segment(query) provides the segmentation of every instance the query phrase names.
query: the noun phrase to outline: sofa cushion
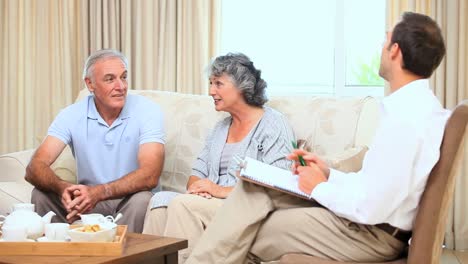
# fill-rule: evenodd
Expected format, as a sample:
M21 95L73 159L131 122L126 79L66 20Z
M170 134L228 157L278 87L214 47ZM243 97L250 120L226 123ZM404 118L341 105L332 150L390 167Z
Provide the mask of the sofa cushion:
M72 183L76 183L76 164L70 148L67 146L62 153L51 166L52 169L58 177L65 181Z
M359 171L362 167L363 160L366 152L367 152L368 148L367 146L361 146L348 149L342 153L338 154L339 155L325 156L323 157L324 161L332 168L344 172L355 172Z
M187 181L191 173L192 164L202 149L206 138L209 132L214 126L217 121L225 117L226 113L215 111L213 101L211 97L206 96L182 94L167 92L143 91L136 92L150 99L159 104L165 115L165 121L164 123L166 132L165 159L163 170L160 180L163 190L168 190L184 192Z
M343 152L356 146L357 131L363 122L367 127L367 131L371 131L368 136L367 142L361 142L362 145L369 145L372 139L373 133L377 124L376 120L361 120L360 117L363 112L364 106L371 106L366 108L366 112L378 112L377 105L374 98L368 97L361 98L317 97L307 96L306 98L292 97L272 97L269 103L270 106L285 114L293 127L297 138L308 140L312 151L320 155L330 155Z

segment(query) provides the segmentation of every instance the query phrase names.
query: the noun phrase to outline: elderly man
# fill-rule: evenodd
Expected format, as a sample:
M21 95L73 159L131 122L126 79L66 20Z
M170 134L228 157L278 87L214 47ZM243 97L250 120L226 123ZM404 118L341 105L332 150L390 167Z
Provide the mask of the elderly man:
M42 215L51 210L55 212L61 222L72 222L78 219L80 214L89 213L100 213L106 215L114 215L121 212L123 217L120 223L128 225L128 231L141 233L147 205L152 195L150 190L156 186L162 169L164 157L164 142L163 115L158 105L143 97L135 95L127 95L128 61L122 54L114 50L101 50L92 54L86 61L83 76L86 85L91 95L61 111L50 126L47 137L38 148L27 167L25 179L35 186L32 193L32 201L36 206L37 212ZM67 144L71 147L77 166L77 184L71 184L60 179L52 170L50 166L56 160Z
M296 160L295 171L299 176L299 188L310 196L311 201L304 200L250 183L241 181L235 188L206 230L186 263L242 263L249 252L264 261L276 260L286 253L299 252L324 258L350 262L380 262L398 257L408 242L419 203L429 174L439 157L439 149L449 112L444 109L431 90L427 79L440 63L445 53L445 47L440 29L432 19L421 14L405 13L392 32L388 32L381 57L380 75L390 83L391 94L382 100L380 126L364 159L362 169L355 173L345 173L331 169L315 155L297 149L289 155L290 159ZM304 167L297 162L300 154L307 161Z

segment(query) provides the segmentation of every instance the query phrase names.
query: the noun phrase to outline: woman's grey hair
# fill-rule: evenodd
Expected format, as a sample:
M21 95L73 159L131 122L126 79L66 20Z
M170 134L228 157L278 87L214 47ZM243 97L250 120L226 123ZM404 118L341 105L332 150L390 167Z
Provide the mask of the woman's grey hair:
M110 49L103 49L95 52L90 55L86 60L83 72L83 79L87 78L91 78L91 80L93 75L92 73L94 64L95 64L99 61L113 58L117 58L121 60L124 64L127 69L128 69L128 60L123 54L116 50Z
M261 77L261 71L255 68L252 61L245 55L241 53L229 53L225 55L217 57L211 64L208 69L209 76L214 76L218 77L226 73L230 77L234 84L242 93L247 104L259 107L263 106L268 100L265 91L267 84Z

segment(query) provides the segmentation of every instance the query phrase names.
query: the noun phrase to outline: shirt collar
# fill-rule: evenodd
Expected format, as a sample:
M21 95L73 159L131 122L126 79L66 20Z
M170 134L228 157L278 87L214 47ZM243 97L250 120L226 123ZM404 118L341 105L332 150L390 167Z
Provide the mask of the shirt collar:
M99 118L100 116L95 105L94 98L95 97L91 94L92 95L88 95L88 118L95 120Z
M382 99L382 106L386 112L399 111L397 110L406 111L403 106L411 106L415 104L414 100L422 95L426 93L430 90L429 85L429 79L418 79L420 80L413 81L405 85Z
M100 122L105 124L104 120L102 118L97 110L94 99L94 94L93 96L92 94L88 96L88 111L87 115L89 119L97 120ZM113 125L116 123L121 123L121 121L130 117L130 114L128 108L128 102L127 99L122 110L119 116L116 120ZM128 99L128 98L129 97L125 98Z

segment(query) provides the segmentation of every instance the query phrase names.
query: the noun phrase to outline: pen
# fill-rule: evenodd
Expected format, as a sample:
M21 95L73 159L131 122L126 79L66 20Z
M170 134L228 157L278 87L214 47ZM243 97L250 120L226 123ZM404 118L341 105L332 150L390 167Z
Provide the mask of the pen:
M300 163L302 166L306 166L306 165L305 161L301 155L298 155L298 160L299 158ZM293 148L295 149L299 148L297 146L297 144L295 141L291 141L292 143Z

